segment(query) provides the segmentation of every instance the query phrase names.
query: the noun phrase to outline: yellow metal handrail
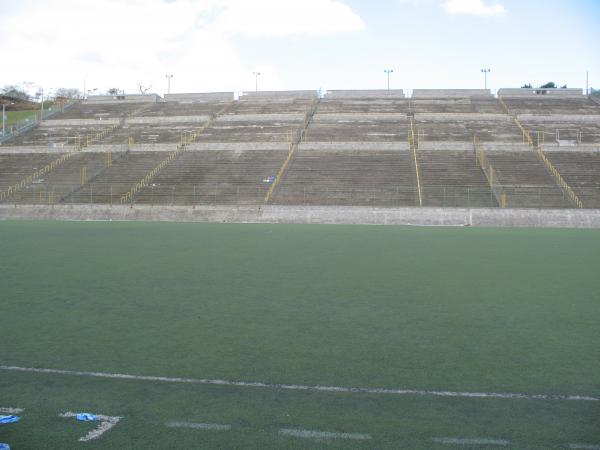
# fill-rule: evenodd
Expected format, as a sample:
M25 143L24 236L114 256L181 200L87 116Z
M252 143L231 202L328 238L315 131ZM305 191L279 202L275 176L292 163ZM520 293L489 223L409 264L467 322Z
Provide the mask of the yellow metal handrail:
M410 121L411 128L409 134L409 148L412 153L414 161L415 167L417 186L419 205L421 208L423 205L423 201L421 185L420 176L420 170L416 150L415 140L414 125L413 119L411 116Z

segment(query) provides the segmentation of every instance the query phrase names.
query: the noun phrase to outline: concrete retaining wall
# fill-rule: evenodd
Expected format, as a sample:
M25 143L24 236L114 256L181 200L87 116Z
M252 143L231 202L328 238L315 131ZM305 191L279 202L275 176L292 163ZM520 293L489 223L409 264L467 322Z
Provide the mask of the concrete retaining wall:
M116 205L112 207L103 205L68 205L48 206L30 205L22 206L0 205L0 220L26 219L31 220L134 221L242 223L332 224L416 225L425 226L471 226L494 227L571 228L600 228L600 210L568 210L486 209L442 208L382 208L360 207L304 207L268 206L260 208L254 207L174 207L128 206Z
M104 95L89 96L83 103L85 104L110 103L155 103L159 101L160 97L156 94L127 94L123 96Z
M583 98L583 89L578 88L552 89L530 88L502 88L498 90L498 97L523 97L544 98L567 97Z
M421 98L456 98L479 97L491 97L491 90L481 89L415 89L412 93L412 98L418 99Z
M66 127L89 126L97 126L99 127L113 125L118 125L120 122L118 118L108 118L106 119L67 119L45 120L39 123L39 127Z
M283 98L287 99L302 98L314 98L318 95L316 90L293 90L291 91L267 91L249 92L245 92L238 98L241 100L247 99L248 100L273 99Z
M300 113L287 113L283 114L228 114L220 116L215 120L219 122L253 122L301 122L304 118L304 114Z
M573 152L596 153L600 153L600 144L588 144L566 145L562 145L550 143L545 143L543 146L543 150L546 152Z
M178 143L163 143L161 144L136 144L130 147L130 152L172 152L177 150Z
M328 99L358 99L387 98L394 98L401 99L405 98L404 90L333 90L327 92L326 97Z
M418 150L435 151L465 151L474 152L474 148L473 143L469 141L461 142L433 141L425 141L419 145ZM480 147L485 151L506 152L530 152L532 151L527 144L511 143L504 143L487 142L483 143L480 143Z
M298 150L303 151L382 151L409 150L408 142L306 142L298 145Z
M188 93L166 94L164 96L164 100L168 102L214 102L226 102L230 101L234 99L234 92L216 92L214 93Z
M290 148L290 144L286 142L251 142L247 143L243 142L235 142L233 143L195 143L187 146L187 151L230 151L241 152L250 151L273 150L289 152Z
M600 125L600 115L562 114L536 115L538 114L519 114L518 116L519 120L534 122L558 123L562 122L569 123L574 123L591 124Z
M0 154L61 154L70 152L75 150L75 146L61 145L56 144L51 146L0 146Z
M351 114L353 113L316 113L313 118L313 122L320 123L353 122L360 121L364 122L365 121L372 122L376 121L381 122L407 122L408 120L406 114L391 113L366 114L362 113Z
M445 122L468 121L489 121L512 122L512 118L506 114L484 113L415 113L415 120L419 120L435 122Z
M204 115L198 115L194 116L171 116L149 117L131 117L126 120L126 124L133 125L141 124L144 125L158 125L167 124L190 123L204 123L208 121L211 117Z

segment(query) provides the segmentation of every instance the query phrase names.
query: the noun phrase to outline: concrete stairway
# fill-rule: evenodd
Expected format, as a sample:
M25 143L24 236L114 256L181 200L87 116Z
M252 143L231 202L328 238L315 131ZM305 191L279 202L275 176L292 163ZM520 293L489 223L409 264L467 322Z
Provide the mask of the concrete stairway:
M477 164L474 152L452 151L418 150L417 155L419 163L421 178L421 185L423 197L423 206L472 207L493 207L498 206L496 199L490 189L485 175Z
M416 183L409 150L358 150L324 151L299 149L293 159L272 203L279 204L320 205L361 205L384 206L416 206Z
M264 181L275 174L285 159L287 152L279 150L256 150L244 151L218 150L209 150L205 151L189 151L182 154L155 177L152 184L136 193L135 203L152 204L201 205L261 204L270 184Z
M581 200L585 208L600 208L600 153L567 152L547 152L546 155L559 171L569 185Z
M553 177L549 174L544 165L533 151L529 152L498 152L488 151L487 156L496 171L498 179L508 197L507 207L524 208L567 208L571 206L564 193L557 185Z
M109 168L103 171L80 189L70 195L63 197L63 203L118 203L121 196L130 189L133 185L159 162L167 156L169 152L128 152L123 154L118 158L113 158L113 165Z

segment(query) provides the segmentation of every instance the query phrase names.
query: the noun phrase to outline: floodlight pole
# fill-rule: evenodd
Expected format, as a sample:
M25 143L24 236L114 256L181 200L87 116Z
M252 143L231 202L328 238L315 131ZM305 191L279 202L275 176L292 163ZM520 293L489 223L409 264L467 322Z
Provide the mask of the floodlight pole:
M590 95L589 88L589 71L586 71L586 96L588 96Z
M387 89L389 92L390 88L390 74L394 72L394 70L392 69L385 69L384 72L385 73L387 74Z
M171 74L167 74L166 77L168 81L168 92L166 93L170 94L170 90L171 80L173 77L173 75Z
M2 137L6 136L5 135L5 105L3 102L2 107Z
M481 72L484 73L484 87L487 91L487 76L491 71L491 69L487 68L489 69L481 69Z
M262 75L261 74L260 72L253 72L253 74L255 77L255 92L258 92L258 76Z

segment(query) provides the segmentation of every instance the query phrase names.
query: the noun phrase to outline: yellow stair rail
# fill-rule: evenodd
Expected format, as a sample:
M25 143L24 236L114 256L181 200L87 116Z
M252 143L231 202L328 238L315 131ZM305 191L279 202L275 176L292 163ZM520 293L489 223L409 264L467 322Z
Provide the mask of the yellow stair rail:
M412 153L413 158L415 167L417 185L419 205L421 208L423 205L423 200L421 184L420 169L417 156L416 147L414 127L414 122L412 117L410 117L410 128L408 140L409 148Z
M227 104L203 125L193 130L187 130L182 133L180 142L175 151L171 153L156 166L142 177L131 189L121 196L120 201L121 204L125 203L132 202L135 194L149 185L150 181L156 177L161 170L168 165L182 153L186 151L188 146L196 141L197 137L204 131L211 126L216 119L221 115L227 112L235 102L233 100ZM130 143L134 140L130 137Z
M567 195L571 202L578 208L584 208L583 203L566 181L562 176L558 170L547 157L543 150L543 146L540 145L537 150L537 153L539 157L543 162L548 170L553 176L556 182L563 190Z
M473 135L473 143L475 150L477 162L487 179L490 189L496 198L500 207L502 208L506 208L508 203L508 197L504 189L500 184L495 169L487 157L476 136L477 135Z
M0 192L0 201L6 200L11 196L23 189L34 181L40 178L40 177L49 173L79 152L74 151L64 154L50 163L46 165L32 174L22 179L16 183L10 186L5 190Z
M317 96L311 103L305 111L305 115L303 124L301 128L295 132L288 134L289 144L289 149L287 157L277 173L275 178L265 196L263 202L265 205L269 203L277 187L280 183L300 143L304 141L306 137L308 127L319 105L320 100Z
M514 120L523 133L524 139L524 143L527 143L532 150L535 150L538 157L544 164L549 173L553 176L558 186L564 191L571 202L578 208L584 208L583 203L566 181L562 176L558 170L547 157L543 149L543 135L541 140L539 132L538 133L537 147L533 141L530 133L521 123L516 114L512 114L510 110L501 97L498 98L507 112Z
M270 188L265 196L264 200L264 204L268 204L276 188L280 182L295 152L297 145L290 143L288 155L287 155L286 159L279 170Z

